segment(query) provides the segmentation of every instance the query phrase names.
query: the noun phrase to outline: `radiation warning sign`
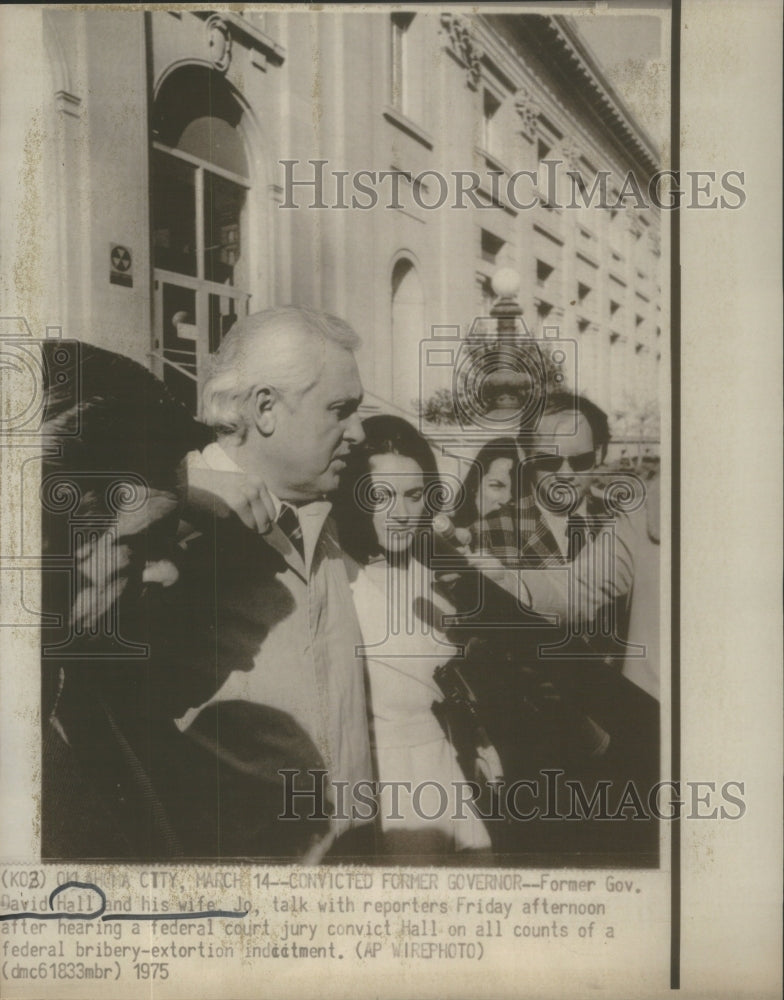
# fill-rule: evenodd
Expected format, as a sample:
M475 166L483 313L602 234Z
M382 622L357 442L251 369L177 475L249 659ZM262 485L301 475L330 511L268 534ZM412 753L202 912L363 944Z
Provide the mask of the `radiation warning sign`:
M122 245L112 243L110 246L110 283L128 287L133 287L133 270L132 255L130 249Z

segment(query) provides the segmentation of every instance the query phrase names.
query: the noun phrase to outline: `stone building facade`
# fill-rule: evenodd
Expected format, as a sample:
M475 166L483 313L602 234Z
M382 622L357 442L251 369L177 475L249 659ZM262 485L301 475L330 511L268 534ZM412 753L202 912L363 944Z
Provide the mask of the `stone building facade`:
M40 80L18 98L40 122L42 156L35 161L32 182L41 193L35 218L45 287L9 305L46 326L121 351L149 365L194 406L205 359L239 314L289 302L309 304L345 316L364 338L360 361L370 407L413 411L419 398L419 345L436 328L462 334L493 305L492 274L501 267L517 271L523 317L531 333L576 340L580 387L606 408L626 433L656 438L655 421L641 422L643 411L655 412L662 383L662 269L659 211L639 200L659 166L656 150L618 97L568 18L517 13L468 14L441 8L405 11L127 11L50 8L24 14L29 64L41 63Z

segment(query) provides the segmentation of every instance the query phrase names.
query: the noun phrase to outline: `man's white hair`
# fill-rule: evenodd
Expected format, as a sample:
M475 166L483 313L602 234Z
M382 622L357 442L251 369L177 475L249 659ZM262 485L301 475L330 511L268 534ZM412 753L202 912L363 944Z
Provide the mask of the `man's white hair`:
M243 440L249 427L248 403L257 387L269 386L282 395L303 394L317 382L323 368L327 341L352 352L359 348L360 338L346 322L332 315L305 307L285 306L270 309L249 315L235 323L209 362L208 376L202 391L200 413L202 421L224 435L234 435Z

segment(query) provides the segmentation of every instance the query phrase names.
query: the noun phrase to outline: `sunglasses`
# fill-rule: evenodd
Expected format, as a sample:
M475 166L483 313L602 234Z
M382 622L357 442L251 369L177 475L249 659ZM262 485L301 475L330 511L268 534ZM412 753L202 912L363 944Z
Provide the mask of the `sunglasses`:
M577 455L567 456L548 454L535 455L530 458L531 468L544 473L555 473L560 471L567 462L572 472L587 472L595 466L596 462L595 452L591 450Z

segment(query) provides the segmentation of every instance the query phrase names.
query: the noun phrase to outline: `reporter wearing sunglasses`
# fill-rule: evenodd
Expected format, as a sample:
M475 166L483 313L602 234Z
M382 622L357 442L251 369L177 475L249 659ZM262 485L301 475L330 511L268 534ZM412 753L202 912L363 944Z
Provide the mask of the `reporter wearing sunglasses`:
M517 504L486 516L480 533L481 549L509 564L522 562L532 567L562 566L576 557L575 544L569 549L569 526L592 513L591 472L604 461L609 441L609 428L606 414L588 399L563 392L550 394L535 435L522 443L526 454L520 497Z
M658 507L652 500L659 483L646 483L647 504L629 515L615 515L612 559L596 559L584 522L593 515L607 515L599 484L605 486L610 482L600 469L606 457L610 436L607 414L587 398L564 392L551 393L535 434L523 442L526 454L518 503L490 512L480 522L478 537L480 553L497 558L515 577L510 586L517 586L531 608L541 614L571 615L571 627L591 626L609 605L615 604L617 623L625 641L644 644L647 653L615 665L650 697L659 698L658 629L658 581L659 571L658 526L652 527L650 512Z
M611 797L632 780L642 795L658 778L659 744L659 548L647 516L656 484L645 484L648 503L629 513L617 513L614 519L614 544L609 550L598 550L587 529L592 515L608 516L600 486L608 487L607 471L599 471L607 452L609 433L607 415L587 398L559 392L550 396L536 431L522 443L526 454L518 503L489 513L483 520L479 542L485 555L493 555L503 564L534 612L560 616L559 639L565 629L579 635L581 642L562 659L543 661L559 693L592 720L604 737L570 775L590 791L598 780L611 782ZM589 822L559 825L551 844L567 853L573 848L613 857L617 863L656 864L658 856L656 823L606 824ZM630 646L615 645L608 656L601 634L611 620L614 634Z

